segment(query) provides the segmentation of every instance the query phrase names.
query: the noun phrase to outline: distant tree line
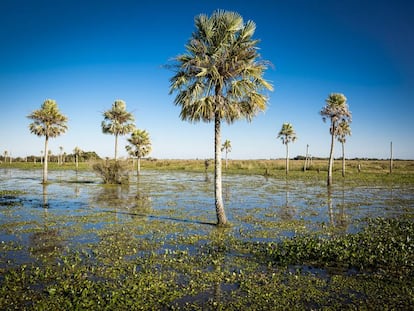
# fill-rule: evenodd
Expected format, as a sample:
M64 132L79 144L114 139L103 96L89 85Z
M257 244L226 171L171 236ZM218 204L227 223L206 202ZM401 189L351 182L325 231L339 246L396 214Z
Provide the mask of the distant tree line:
M2 163L9 162L30 162L39 163L43 162L44 156L31 155L26 157L9 157L0 156L0 160ZM49 154L48 158L49 162L53 162L60 163L61 160L63 165L65 162L71 163L75 162L75 153L69 154L63 153L62 155L56 154ZM79 157L79 162L86 162L96 160L101 160L101 157L94 151L84 151Z

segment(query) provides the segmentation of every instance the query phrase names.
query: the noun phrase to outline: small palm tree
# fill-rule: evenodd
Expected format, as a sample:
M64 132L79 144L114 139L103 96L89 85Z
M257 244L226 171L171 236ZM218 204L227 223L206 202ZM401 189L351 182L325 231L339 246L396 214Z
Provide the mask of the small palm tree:
M231 152L232 148L230 140L225 140L225 141L222 146L221 151L225 150L225 167L227 170L228 166L228 153Z
M151 152L151 143L150 139L149 134L148 132L144 130L136 129L127 140L130 145L126 145L126 149L131 156L133 156L137 157L137 175L141 174L140 173L140 160Z
M203 13L195 18L195 29L186 47L187 52L174 58L175 62L171 67L175 73L171 80L170 94L176 90L175 104L181 107L180 118L192 122L214 122L215 152L215 205L218 225L223 225L227 223L222 196L221 132L221 123L224 119L229 125L241 117L250 120L259 112L266 109L267 97L261 92L265 90L272 90L272 86L262 77L269 63L259 59L257 44L258 40L253 39L256 26L254 22L250 21L244 23L243 18L237 13L218 10L209 17Z
M56 101L51 99L47 99L41 106L41 109L33 111L28 117L30 119L35 121L29 125L30 132L38 136L45 136L44 154L45 156L43 164L43 183L47 183L48 163L48 144L49 138L54 138L66 132L68 128L66 122L67 124L67 117L60 113Z
M77 170L78 170L79 163L79 159L83 152L79 147L75 147L73 151L75 156L76 171Z
M63 146L61 146L59 147L60 151L60 152L58 160L59 164L62 165L63 163Z
M4 152L4 162L7 163L7 160L8 152L6 149Z
M346 136L351 136L351 129L349 124L346 120L342 120L339 124L338 126L337 133L336 135L339 142L341 143L342 147L342 176L345 177L345 148L344 146L346 142Z
M328 171L327 185L332 186L333 155L335 138L338 134L338 129L340 122L345 121L350 124L351 120L351 113L348 108L347 99L343 94L337 93L331 93L325 101L326 105L321 109L320 114L325 123L328 118L331 124L330 125L331 143L329 160Z
M108 110L103 113L104 119L101 124L103 133L115 135L115 156L114 154L115 161L117 160L118 142L118 135L125 135L132 132L135 128L134 122L134 116L130 113L126 111L126 105L124 101L120 100L116 100L112 106L112 109Z
M290 142L295 142L297 138L296 134L292 125L293 124L287 123L283 123L282 127L278 134L277 138L279 138L283 141L281 142L286 145L286 174L288 174L289 170L289 150L288 146Z

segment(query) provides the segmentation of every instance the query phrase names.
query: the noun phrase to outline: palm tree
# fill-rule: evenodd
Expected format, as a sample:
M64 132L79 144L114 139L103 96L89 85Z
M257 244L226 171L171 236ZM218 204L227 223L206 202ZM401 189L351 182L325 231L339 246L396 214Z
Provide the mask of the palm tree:
M225 167L227 170L228 164L228 153L231 152L232 147L231 144L230 140L225 140L225 141L222 146L221 151L225 150Z
M144 130L136 129L127 140L130 145L126 145L126 149L131 156L133 156L137 157L137 175L141 174L140 173L140 159L148 155L151 151L151 143L150 139L149 134L148 132Z
M75 160L76 170L78 170L79 162L79 158L82 154L83 152L79 147L75 147L73 151L75 156Z
M351 129L349 124L346 120L342 120L339 124L338 126L337 136L338 141L341 143L342 147L342 176L345 177L345 147L344 147L346 140L346 136L351 136Z
M115 161L117 160L118 138L119 135L125 135L132 132L135 128L135 126L132 122L134 121L134 116L130 113L126 111L126 103L122 100L115 100L114 104L112 105L112 109L108 110L103 113L104 119L101 124L103 133L115 135Z
M279 138L283 141L281 142L286 145L286 174L288 174L289 170L289 152L288 143L293 142L297 139L296 134L292 125L293 124L287 123L283 123L282 127L278 134L277 138Z
M337 93L331 93L325 101L326 105L321 109L320 114L324 122L329 118L331 123L330 125L331 143L329 161L328 172L327 185L331 187L332 183L333 157L335 136L337 136L339 123L344 120L348 123L352 122L351 121L351 113L348 108L347 99L343 94Z
M8 163L7 162L8 151L6 149L4 152L4 163Z
M269 63L259 59L257 44L258 40L252 39L256 27L254 22L250 21L244 23L243 19L238 13L219 10L214 12L210 17L202 14L195 18L195 29L186 47L187 52L174 58L175 63L171 67L176 74L170 79L170 93L177 92L174 103L181 107L180 119L195 122L201 121L208 122L214 121L215 145L215 205L218 225L223 225L227 223L222 196L221 132L221 123L224 119L229 125L239 118L245 118L250 121L258 112L265 110L267 101L267 97L262 93L265 89L272 90L272 86L262 77Z
M61 146L59 147L60 151L59 157L58 160L60 161L58 161L61 166L63 163L63 146Z
M66 132L68 128L66 124L67 122L67 117L60 113L56 101L51 99L47 99L41 106L41 109L33 111L28 117L30 119L34 121L29 126L30 132L38 136L45 136L44 152L45 158L43 164L43 183L47 183L48 163L48 144L49 138L54 138Z

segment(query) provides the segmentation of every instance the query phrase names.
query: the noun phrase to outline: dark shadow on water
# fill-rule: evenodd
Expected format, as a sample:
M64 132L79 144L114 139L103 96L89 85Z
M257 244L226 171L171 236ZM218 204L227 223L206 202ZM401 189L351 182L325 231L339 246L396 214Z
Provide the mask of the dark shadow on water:
M118 214L120 214L132 216L147 217L152 219L163 220L173 221L185 223L199 224L204 225L216 226L216 223L199 221L193 220L176 218L172 217L168 217L151 215L146 214L129 212L123 211L118 211L104 210L103 212Z

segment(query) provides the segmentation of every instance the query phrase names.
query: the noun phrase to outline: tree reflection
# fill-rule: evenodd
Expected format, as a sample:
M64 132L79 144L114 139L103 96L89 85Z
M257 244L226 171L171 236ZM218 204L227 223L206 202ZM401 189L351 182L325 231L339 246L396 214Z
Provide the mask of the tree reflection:
M343 183L342 185L342 192L341 190L342 195L341 197L342 199L340 204L337 204L337 211L335 214L335 207L333 203L333 198L332 189L328 186L327 193L327 201L329 220L331 226L339 229L342 231L346 231L348 227L349 223L348 218L345 212L345 188Z
M111 209L115 208L117 210L119 209L123 211L127 210L131 212L149 212L152 208L152 201L150 196L141 189L139 179L138 179L136 187L136 193L130 188L134 188L129 185L103 185L101 189L96 196L92 198L94 204L95 204L102 208L106 208Z
M283 220L292 220L294 217L295 213L295 209L294 207L289 205L290 186L289 183L288 179L286 177L285 182L285 203L283 207L281 208L280 213L280 218Z
M43 186L42 189L42 207L47 209L48 207L49 209L48 196L47 189L48 185L45 183L43 183L42 186Z
M42 207L44 208L43 213L43 224L42 228L31 234L29 238L30 252L34 257L39 258L50 260L55 259L61 252L63 248L63 242L58 229L56 228L51 228L48 217L49 209L50 207L48 197L48 193L47 189L48 185L44 183L42 186Z

